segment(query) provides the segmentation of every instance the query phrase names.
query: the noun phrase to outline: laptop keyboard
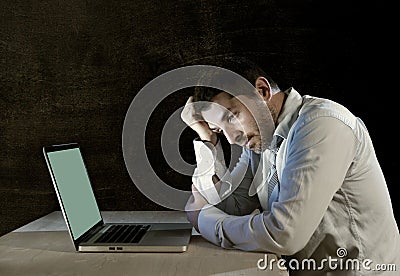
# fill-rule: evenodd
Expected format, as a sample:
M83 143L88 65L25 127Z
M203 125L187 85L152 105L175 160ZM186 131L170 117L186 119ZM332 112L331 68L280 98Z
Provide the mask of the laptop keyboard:
M122 224L120 225L112 225L100 236L93 243L138 243L149 229L151 225L126 225Z

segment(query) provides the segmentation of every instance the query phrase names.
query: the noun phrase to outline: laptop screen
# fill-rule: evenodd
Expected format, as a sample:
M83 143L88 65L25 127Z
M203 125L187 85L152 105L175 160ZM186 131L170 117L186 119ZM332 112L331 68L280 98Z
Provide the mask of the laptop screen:
M73 239L76 240L88 230L102 219L90 182L82 157L79 147L67 149L46 152L48 160L58 191L59 196L61 200L60 204L64 211L68 221Z

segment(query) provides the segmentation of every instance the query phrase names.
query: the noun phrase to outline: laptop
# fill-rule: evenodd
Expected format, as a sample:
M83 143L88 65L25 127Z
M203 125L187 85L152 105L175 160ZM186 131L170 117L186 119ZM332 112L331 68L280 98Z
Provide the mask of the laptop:
M141 223L137 222L123 223L104 223L101 213L99 209L84 161L78 143L70 143L68 144L53 145L43 147L43 152L47 165L68 230L74 244L76 251L81 252L183 252L187 250L193 228L190 223Z

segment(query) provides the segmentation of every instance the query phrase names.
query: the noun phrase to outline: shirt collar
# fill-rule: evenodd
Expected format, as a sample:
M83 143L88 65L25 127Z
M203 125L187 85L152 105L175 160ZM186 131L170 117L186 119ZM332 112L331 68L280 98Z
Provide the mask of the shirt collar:
M286 100L283 106L279 116L277 120L277 125L274 134L275 137L277 135L285 139L287 138L290 129L293 124L296 120L298 116L299 111L302 105L303 100L300 94L292 87L283 92L288 95L287 96Z

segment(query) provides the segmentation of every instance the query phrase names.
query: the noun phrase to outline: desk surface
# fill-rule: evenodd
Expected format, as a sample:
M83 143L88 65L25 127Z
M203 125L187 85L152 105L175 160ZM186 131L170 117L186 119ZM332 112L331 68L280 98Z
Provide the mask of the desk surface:
M265 259L265 253L245 252L237 250L229 250L218 247L205 240L194 231L187 251L182 253L80 253L76 252L68 233L61 212L55 211L12 232L0 237L0 275L130 275L266 275L273 276L277 275L288 276L287 271L279 270L276 266L271 270L258 270L257 265L258 260ZM125 211L109 212L102 212L104 222L125 222L129 221L146 222L187 222L185 212L173 211ZM275 255L267 253L267 260L276 259Z

